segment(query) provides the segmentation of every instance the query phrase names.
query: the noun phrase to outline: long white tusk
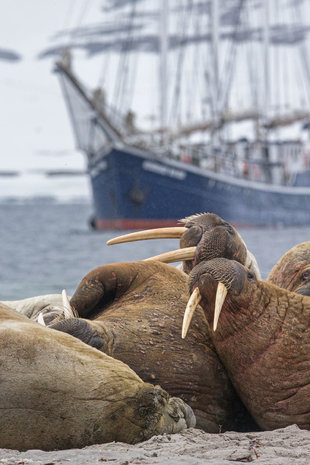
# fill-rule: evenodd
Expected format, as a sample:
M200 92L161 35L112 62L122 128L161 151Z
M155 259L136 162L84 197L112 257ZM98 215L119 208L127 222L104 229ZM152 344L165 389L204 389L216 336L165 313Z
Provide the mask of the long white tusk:
M165 228L159 228L141 231L131 233L124 235L111 239L107 243L107 245L111 245L121 243L144 240L152 239L171 238L180 238L187 229L186 227L169 227Z
M186 308L183 319L182 330L182 336L183 340L185 338L187 333L194 313L201 299L201 295L198 287L196 287L191 295Z
M155 261L159 261L165 263L171 263L179 261L188 260L192 260L195 256L196 247L186 247L188 248L183 248L157 255L144 260L145 261L153 260Z
M46 326L43 316L43 314L41 311L39 315L38 314L37 322L42 325L45 326Z
M219 282L218 285L216 294L215 305L214 318L213 327L213 331L216 331L219 318L222 308L224 302L227 294L227 289L223 283Z
M74 317L75 315L73 310L70 304L67 294L66 290L64 289L62 292L62 300L64 311L64 313L65 319Z

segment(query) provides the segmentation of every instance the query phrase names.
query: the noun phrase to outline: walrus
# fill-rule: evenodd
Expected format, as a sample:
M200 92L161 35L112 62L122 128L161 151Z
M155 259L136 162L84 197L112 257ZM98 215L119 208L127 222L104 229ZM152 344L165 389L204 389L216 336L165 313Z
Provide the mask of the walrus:
M72 309L69 301L70 297L68 297L65 288L61 294L49 294L31 297L13 301L2 301L1 303L13 309L34 321L37 321L44 325L48 325L49 323L59 321L66 318L76 317L78 316Z
M261 277L258 265L254 255L248 250L244 241L236 229L230 224L217 215L212 213L203 213L190 216L178 221L185 226L176 227L160 228L135 232L113 238L108 241L106 245L112 245L120 243L152 239L173 238L180 238L180 249L149 258L148 260L156 260L168 263L183 260L181 268L185 273L189 274L193 267L202 261L206 261L218 257L236 260L248 267L260 279Z
M269 430L295 424L304 429L310 429L310 356L309 352L310 338L310 298L256 279L253 273L236 261L218 258L208 262L199 264L192 270L189 281L194 298L189 301L200 302L209 323L213 328L211 335L218 354L222 361L239 395L261 428ZM187 315L193 313L193 308L188 307L185 314L184 328L188 327Z
M294 292L304 295L310 296L310 242L304 242L295 246L285 253L275 265L270 272L266 281L270 283Z
M215 432L231 429L242 429L254 428L252 422L236 394L210 340L208 327L202 311L198 310L194 324L194 330L186 341L181 340L181 329L183 314L188 298L188 276L181 271L164 263L147 261L110 264L94 269L84 277L71 299L70 303L74 310L83 318L75 319L67 319L51 326L55 329L67 332L113 357L121 360L129 365L144 381L159 384L171 395L180 397L193 408L197 421L197 426L209 432Z
M57 449L80 448L91 444L115 441L133 443L147 439L156 434L179 432L187 427L196 425L192 410L180 399L172 398L160 387L145 383L127 365L104 354L78 340L66 334L43 327L0 303L0 448L23 450L32 449L52 450Z

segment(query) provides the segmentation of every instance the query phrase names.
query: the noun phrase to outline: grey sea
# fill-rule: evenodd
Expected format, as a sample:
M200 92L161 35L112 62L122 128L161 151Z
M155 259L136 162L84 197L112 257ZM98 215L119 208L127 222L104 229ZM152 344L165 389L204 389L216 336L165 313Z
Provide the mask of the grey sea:
M0 300L14 300L41 294L58 293L65 288L71 295L85 274L97 266L114 262L140 260L160 253L178 248L178 241L174 239L155 240L107 246L106 241L110 238L123 233L117 231L97 232L90 229L87 223L92 214L92 206L87 203L60 203L39 199L32 199L27 201L1 201L0 208L1 227L0 232L1 254L0 281ZM249 248L256 257L264 279L279 258L289 249L297 243L310 240L310 227L305 228L275 228L243 229L239 230Z

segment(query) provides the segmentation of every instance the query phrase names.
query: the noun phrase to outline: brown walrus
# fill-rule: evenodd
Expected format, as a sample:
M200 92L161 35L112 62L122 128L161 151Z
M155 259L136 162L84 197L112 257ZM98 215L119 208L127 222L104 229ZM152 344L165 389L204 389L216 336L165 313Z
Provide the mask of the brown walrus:
M255 257L247 248L245 243L240 235L234 227L217 215L212 213L202 213L185 218L179 221L185 226L166 228L159 228L131 233L111 239L106 244L110 245L127 242L152 239L173 238L179 238L181 249L159 255L155 257L151 257L149 260L156 260L168 263L183 260L182 269L187 275L195 265L203 261L210 260L217 257L223 257L238 261L248 267L260 280L260 272Z
M297 293L310 296L310 242L304 242L295 246L283 255L272 269L267 278L267 282Z
M170 398L166 392L159 387L144 383L127 365L104 354L66 334L43 327L0 303L0 448L24 450L31 449L53 450L57 449L80 448L91 444L114 441L133 443L149 438L155 434L178 432L189 426L195 426L193 411L180 399Z
M280 428L296 423L300 428L310 429L310 356L309 352L310 338L310 298L257 280L253 274L239 263L234 261L219 258L197 265L190 274L190 287L196 297L200 301L210 325L215 319L212 339L217 351L239 395L261 428L266 429Z
M87 274L78 287L71 299L71 305L78 314L87 319L68 319L51 326L56 329L67 332L110 355L127 363L144 381L160 384L171 395L178 395L192 407L197 419L197 426L209 432L231 429L245 429L254 427L234 391L223 366L219 360L209 336L209 330L202 312L198 311L194 324L194 330L186 341L181 340L181 329L183 314L188 298L188 277L182 272L162 262L140 262L118 263L99 267Z

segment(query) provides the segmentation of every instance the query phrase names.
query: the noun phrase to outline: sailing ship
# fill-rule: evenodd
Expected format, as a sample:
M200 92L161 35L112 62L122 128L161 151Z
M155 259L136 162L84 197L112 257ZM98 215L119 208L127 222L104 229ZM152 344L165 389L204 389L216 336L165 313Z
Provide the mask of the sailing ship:
M66 48L56 65L72 123L78 148L86 154L93 196L94 214L91 225L99 229L139 229L174 225L180 219L199 212L213 212L235 225L310 225L310 155L308 138L310 121L310 70L306 44L309 27L303 23L305 2L280 0L227 0L179 1L173 5L166 0L152 2L152 6L161 6L161 14L155 15L153 10L148 15L160 20L159 39L149 33L142 37L140 24L133 22L144 17L137 15L137 1L124 1L128 9L128 23L121 40L102 43L100 49L103 53L119 52L124 65L116 78L128 81L128 68L131 57L135 57L135 72L137 67L137 57L142 47L144 55L151 50L155 57L159 56L161 85L159 120L152 119L148 128L139 128L133 106L113 106L105 89L88 90L73 70L71 50ZM168 20L172 11L180 14L183 6L182 35L170 32ZM291 103L287 102L289 94L285 87L295 79L297 83L291 92ZM183 84L190 67L196 76L191 78L190 84ZM128 90L123 81L123 92L128 101ZM195 97L198 86L202 91L203 97ZM197 110L197 99L202 104L203 110ZM144 88L149 80L142 77L144 81L140 86ZM141 105L149 96L146 89ZM285 70L283 62L288 65L289 71ZM177 115L172 122L171 113ZM76 35L82 37L80 28Z

